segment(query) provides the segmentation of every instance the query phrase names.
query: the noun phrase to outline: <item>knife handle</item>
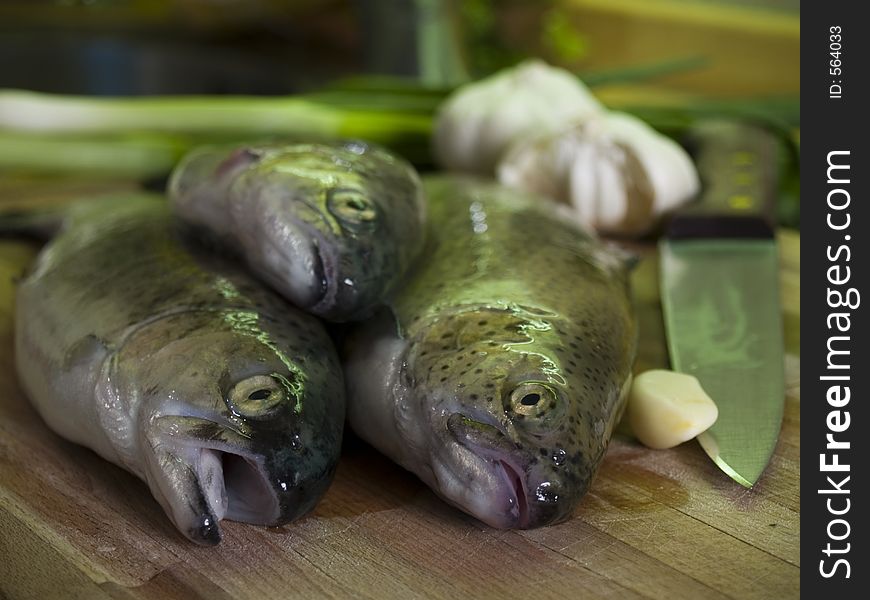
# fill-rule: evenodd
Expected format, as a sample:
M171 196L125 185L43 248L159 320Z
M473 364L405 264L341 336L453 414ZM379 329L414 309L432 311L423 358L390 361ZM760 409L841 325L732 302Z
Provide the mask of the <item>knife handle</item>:
M693 158L701 180L701 192L695 201L676 212L671 219L666 234L670 239L703 238L772 238L774 234L776 202L778 191L778 162L779 142L774 135L761 127L737 121L714 120L702 122L691 130L684 144Z

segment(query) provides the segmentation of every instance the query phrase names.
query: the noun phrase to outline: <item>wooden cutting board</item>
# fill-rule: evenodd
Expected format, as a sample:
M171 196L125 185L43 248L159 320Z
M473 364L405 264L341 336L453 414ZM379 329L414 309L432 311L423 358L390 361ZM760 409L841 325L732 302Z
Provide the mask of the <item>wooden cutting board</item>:
M781 436L771 464L753 490L744 489L720 472L693 441L671 450L649 451L627 437L614 439L600 472L573 519L560 525L529 531L499 531L487 527L443 503L417 479L349 435L333 486L311 516L279 529L226 522L224 542L217 549L194 546L175 531L143 483L85 449L66 442L48 430L20 391L14 374L12 344L13 280L36 254L32 243L0 240L0 599L102 598L267 599L331 597L402 598L419 597L451 599L462 596L504 598L786 598L799 596L799 237L787 233L781 238L783 299L788 350L786 411ZM666 365L654 256L648 253L634 274L642 336L637 371ZM0 206L58 195L57 186L0 182ZM90 187L67 185L62 195L78 195Z

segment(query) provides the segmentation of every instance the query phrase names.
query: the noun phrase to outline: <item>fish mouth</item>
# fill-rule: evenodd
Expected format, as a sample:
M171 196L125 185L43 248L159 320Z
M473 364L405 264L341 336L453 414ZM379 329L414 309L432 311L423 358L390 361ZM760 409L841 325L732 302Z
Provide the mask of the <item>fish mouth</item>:
M305 244L293 243L285 244L280 241L285 237L279 237L274 245L277 249L288 246L283 255L288 266L279 271L281 281L272 281L293 303L311 313L330 321L341 322L360 319L369 316L381 299L376 279L362 275L357 267L367 251L353 245L347 247L347 241L340 233L323 231L314 224L303 219L295 219L288 228L291 233L285 236L287 240L304 239ZM300 281L309 281L308 286L300 286Z
M294 221L278 227L267 236L268 243L262 243L262 239L256 241L259 256L262 264L257 261L253 265L270 284L298 307L308 310L321 304L328 293L330 286L331 261L323 248L325 242L313 227L302 221Z
M348 277L348 272L352 272L353 268L348 269L340 250L335 249L341 244L339 239L329 239L318 232L314 238L314 244L319 261L321 280L321 293L316 302L308 308L309 312L331 321L340 322L357 319L362 316L361 310L367 308L366 301L360 288L368 289L368 286L357 277Z
M289 298L294 304L315 314L321 315L333 305L337 294L336 277L336 260L331 249L332 242L314 226L303 220L294 220L288 227L288 232L280 236L273 244L277 255L283 256L284 266L276 265L275 273L269 275L276 280L271 282Z
M285 289L304 279L295 265L310 265L309 277L312 286L302 302L292 295L287 296L295 303L309 312L330 321L341 322L360 319L369 316L381 299L377 279L363 274L359 266L366 263L371 252L347 237L340 230L330 229L324 230L318 221L322 216L317 213L317 217L312 216L310 220L298 217L293 220L291 227L296 237L306 239L304 247L296 247L286 258L290 265L290 272L284 277L290 280L278 289ZM306 203L301 203L315 213L315 208Z
M528 493L526 482L526 478L522 475L522 471L518 469L508 461L502 459L497 461L496 464L500 469L506 485L512 492L514 501L512 514L514 514L516 519L515 523L516 528L524 529L528 527L530 520L529 516Z
M152 452L146 453L146 479L154 495L180 532L200 545L217 545L222 537L220 521L226 519L259 525L276 526L289 522L301 514L297 489L281 481L293 481L295 473L274 472L265 456L253 451L249 437L225 425L197 417L163 416L155 420L156 429L147 437Z
M170 460L185 467L174 477L169 473L168 489L161 485L166 510L178 529L194 542L203 545L217 545L222 539L220 522L225 519L259 525L280 525L290 520L282 515L281 504L277 491L270 484L263 460L232 450L201 447L182 447L169 451Z
M316 314L320 314L333 304L337 293L335 259L331 252L326 251L327 244L325 238L318 234L313 241L314 252L316 259L316 265L315 272L320 284L320 292L310 310Z
M518 447L498 427L468 417L459 413L454 413L447 419L447 427L461 451L459 461L459 471L484 472L478 478L483 489L477 489L475 494L487 497L484 504L473 502L465 506L454 500L460 507L487 524L500 529L527 528L531 523L526 471L517 463ZM470 453L474 464L463 467Z
M206 472L200 471L199 478L200 486L207 498L207 502L219 520L225 519L260 525L271 525L280 524L281 518L280 504L276 493L270 484L262 462L244 455L228 451L203 448L199 464L207 466ZM219 485L209 484L207 477L219 475ZM208 466L219 464L217 468Z

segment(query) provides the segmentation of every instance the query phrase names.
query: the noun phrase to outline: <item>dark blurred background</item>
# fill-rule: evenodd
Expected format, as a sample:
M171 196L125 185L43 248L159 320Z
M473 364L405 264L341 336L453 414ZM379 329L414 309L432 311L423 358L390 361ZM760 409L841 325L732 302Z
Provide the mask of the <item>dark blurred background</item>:
M419 0L0 0L0 87L104 95L183 93L283 94L313 89L340 76L363 73L417 75L430 84L454 83L468 75L483 75L532 54L583 72L626 67L671 59L703 59L705 67L677 72L657 80L656 92L729 96L796 94L799 90L799 0L564 0L560 1L478 0L457 1ZM619 101L621 89L607 90Z

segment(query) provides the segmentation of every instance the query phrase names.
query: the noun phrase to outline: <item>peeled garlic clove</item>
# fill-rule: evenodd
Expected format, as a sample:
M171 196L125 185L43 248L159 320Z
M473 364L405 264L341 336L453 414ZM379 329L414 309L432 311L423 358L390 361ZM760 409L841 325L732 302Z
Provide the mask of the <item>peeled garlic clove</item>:
M550 196L574 206L580 223L601 232L628 235L645 233L654 226L662 214L691 199L699 190L699 180L694 165L686 152L672 140L659 134L640 120L622 113L601 113L560 133L540 135L514 143L498 165L497 174L500 181L507 185Z
M461 87L447 98L437 113L433 138L433 152L439 164L451 170L493 175L497 162L508 147L517 140L547 132L556 132L605 110L579 79L568 71L550 66L539 60L528 60L514 67Z
M656 449L670 448L691 439L709 428L718 418L718 410L714 402L704 391L695 377L686 374L665 370L649 370L635 377L629 396L627 411L628 423L634 434L644 445Z

